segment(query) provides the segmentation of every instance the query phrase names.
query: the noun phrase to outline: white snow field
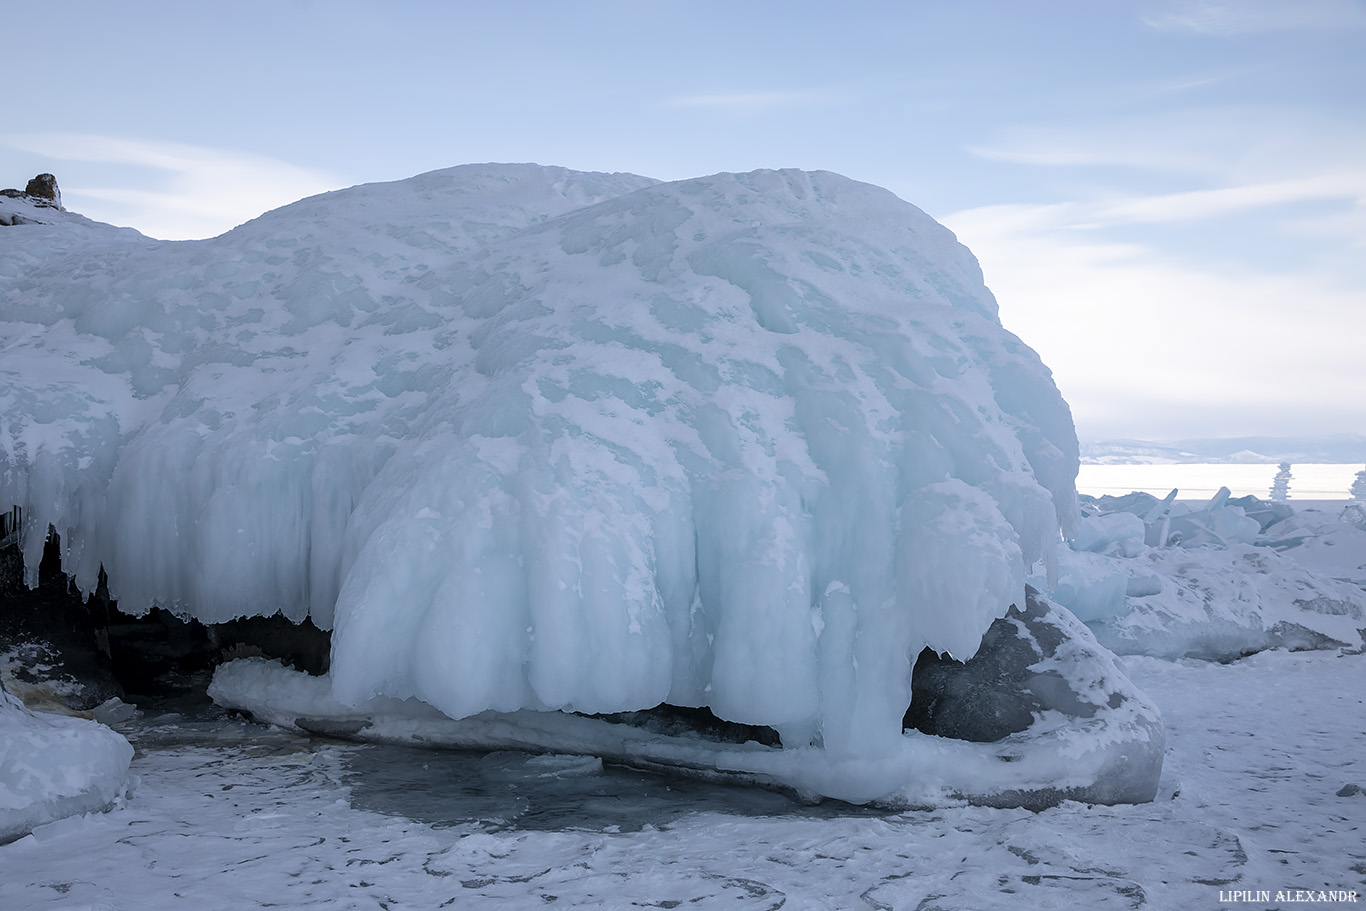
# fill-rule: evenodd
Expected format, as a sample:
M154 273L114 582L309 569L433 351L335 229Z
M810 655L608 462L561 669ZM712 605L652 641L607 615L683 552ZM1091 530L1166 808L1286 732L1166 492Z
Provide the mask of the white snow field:
M48 524L62 535L64 567L89 591L102 564L122 610L160 605L207 622L277 612L333 629L330 695L343 704L414 697L457 719L488 712L618 712L671 704L708 707L725 720L776 728L794 763L839 762L840 793L868 798L893 789L886 760L903 763L911 665L924 646L967 659L992 621L1023 600L1026 571L1075 526L1077 445L1068 409L1035 353L1002 327L975 260L946 229L889 192L831 174L763 171L671 183L526 165L475 165L310 198L207 241L162 242L82 223L7 226L0 279L0 502L22 506L25 565L35 574ZM1071 738L1071 753L1103 752L1140 729L1122 724Z
M989 911L993 909L1294 909L1306 904L1274 899L1277 891L1356 892L1357 902L1314 903L1319 908L1358 908L1366 889L1366 655L1276 650L1228 664L1125 658L1131 677L1158 702L1168 729L1167 759L1157 800L1149 804L1110 806L1065 803L1042 812L963 806L889 814L804 808L760 791L627 776L579 757L392 752L392 747L310 741L239 722L200 726L171 718L128 721L119 725L140 747L133 766L140 783L114 812L64 820L0 848L0 907L27 911L288 908L390 909L697 908L714 909ZM1266 890L1268 901L1225 901L1220 895Z
M35 828L67 816L108 809L124 791L134 750L124 737L105 726L86 719L30 711L0 684L0 845L29 833ZM7 908L23 905L2 904Z

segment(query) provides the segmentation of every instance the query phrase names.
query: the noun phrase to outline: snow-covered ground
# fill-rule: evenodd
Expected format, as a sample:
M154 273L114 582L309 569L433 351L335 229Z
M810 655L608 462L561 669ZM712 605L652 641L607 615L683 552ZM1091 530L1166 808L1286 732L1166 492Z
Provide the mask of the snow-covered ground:
M304 740L237 722L178 726L138 720L120 726L139 746L134 790L113 812L61 821L0 849L0 908L17 909L324 907L405 909L590 907L981 909L1299 907L1273 899L1277 890L1354 890L1366 902L1366 656L1275 651L1230 664L1126 658L1130 675L1159 703L1167 723L1168 755L1159 800L1143 806L1094 807L1070 803L1040 813L967 807L882 815L831 804L806 809L776 796L600 769L589 761L502 754L489 757L433 753L423 766L407 750ZM1270 890L1271 902L1222 902L1234 890ZM375 786L376 769L393 767L397 776Z

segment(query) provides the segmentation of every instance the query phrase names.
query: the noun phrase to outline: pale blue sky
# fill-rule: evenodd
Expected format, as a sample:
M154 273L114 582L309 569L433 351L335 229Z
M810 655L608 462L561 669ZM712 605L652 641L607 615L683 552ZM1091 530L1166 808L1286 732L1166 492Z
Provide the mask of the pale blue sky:
M323 190L476 161L532 161L590 170L624 170L669 179L765 167L823 168L887 187L950 226L979 257L1006 324L1042 354L1072 405L1082 438L1366 432L1366 0L965 0L961 2L506 2L96 2L5 0L7 114L0 136L0 185L19 185L39 170L57 173L68 209L165 238L210 237L263 211Z

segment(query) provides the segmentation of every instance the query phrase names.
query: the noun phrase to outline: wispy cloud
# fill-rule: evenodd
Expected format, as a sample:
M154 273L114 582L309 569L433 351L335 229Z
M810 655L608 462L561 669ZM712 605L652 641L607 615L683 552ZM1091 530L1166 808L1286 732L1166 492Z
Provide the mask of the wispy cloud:
M1359 171L1212 189L1138 197L1112 201L1096 206L1096 215L1112 222L1173 222L1220 218L1269 207L1308 202L1340 200L1366 206L1366 167Z
M1108 193L1097 198L1042 205L999 205L972 210L989 214L994 222L1004 228L1042 231L1081 230L1091 231L1131 224L1168 224L1225 218L1253 213L1258 210L1304 203L1337 201L1366 211L1366 169L1365 165L1361 170L1278 181L1231 186L1221 188L1149 195ZM1345 242L1352 242L1359 224L1354 220L1339 238ZM1336 223L1344 217L1335 213L1325 217ZM1301 215L1297 221L1306 223Z
M994 139L970 146L969 153L986 160L1059 168L1132 169L1166 176L1181 175L1205 184L1243 185L1312 179L1322 184L1366 171L1366 123L1331 112L1255 106L1197 108L1153 114L1116 117L1079 124L1015 124L1001 127ZM1122 176L1112 170L1105 179L1122 180Z
M1316 30L1366 27L1366 6L1358 0L1192 0L1180 0L1142 17L1143 22L1153 28L1165 31L1183 31L1214 36L1229 36L1290 30Z
M1270 426L1322 432L1366 425L1366 366L1353 331L1366 302L1366 130L1309 113L1247 108L1118 119L1101 124L1015 127L979 156L1050 169L1041 202L977 207L943 219L978 256L1006 323L1038 349L1074 409L1080 433L1094 437L1118 434L1155 438L1259 432Z
M13 148L54 160L101 165L136 166L160 173L151 190L113 184L100 185L95 168L85 171L86 179L61 185L67 206L99 220L135 226L147 234L164 239L187 239L214 236L270 209L344 184L330 175L263 156L183 144L74 133L36 133L14 136L5 142Z
M1192 174L1225 172L1228 166L1248 144L1251 116L1225 111L1194 110L1164 113L1160 115L1119 117L1095 121L1082 125L1060 124L1016 124L1001 127L993 141L971 145L967 151L978 158L1012 163L1056 167L1121 167Z

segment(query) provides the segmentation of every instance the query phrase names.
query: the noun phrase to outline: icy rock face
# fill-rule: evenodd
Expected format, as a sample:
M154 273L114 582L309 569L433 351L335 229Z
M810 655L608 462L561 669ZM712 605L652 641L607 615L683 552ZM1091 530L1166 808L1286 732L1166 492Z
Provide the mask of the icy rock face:
M77 581L88 588L101 562L124 609L161 603L209 622L277 610L333 628L332 693L344 702L416 696L453 717L526 708L615 713L657 705L708 706L725 720L776 727L787 745L817 742L834 754L870 755L895 749L910 696L910 663L923 647L970 658L988 625L1022 597L1026 570L1074 520L1077 449L1069 413L1038 356L1002 327L974 259L946 230L888 192L827 173L759 172L671 183L529 166L470 166L308 199L209 241L167 244L110 239L55 253L35 234L0 278L5 381L0 384L0 499L24 505L26 554L50 521L62 532Z

